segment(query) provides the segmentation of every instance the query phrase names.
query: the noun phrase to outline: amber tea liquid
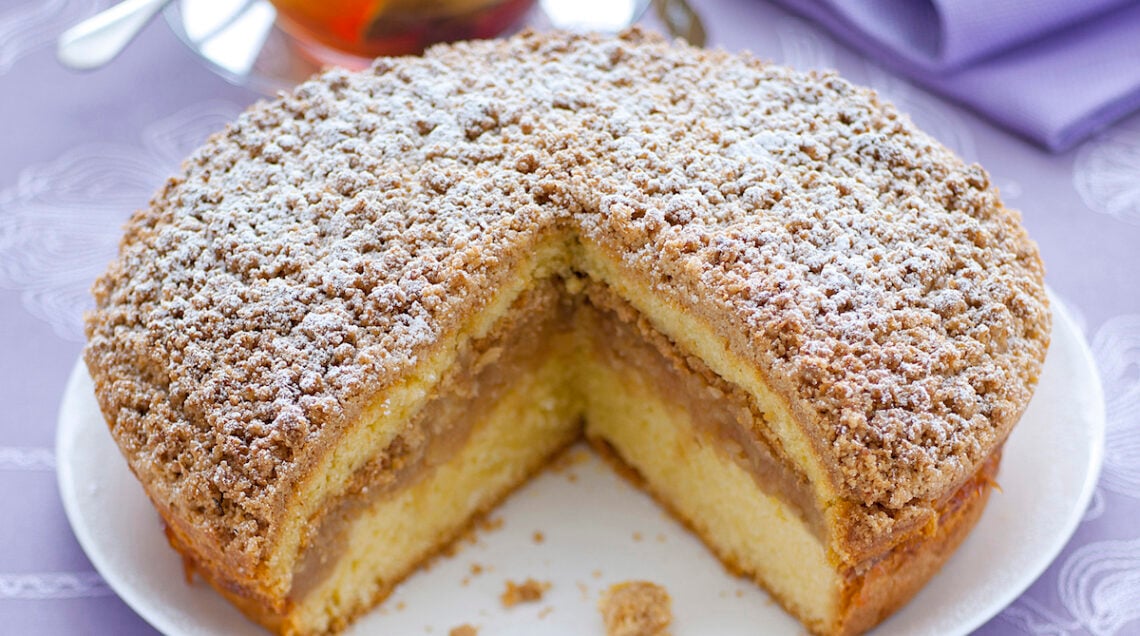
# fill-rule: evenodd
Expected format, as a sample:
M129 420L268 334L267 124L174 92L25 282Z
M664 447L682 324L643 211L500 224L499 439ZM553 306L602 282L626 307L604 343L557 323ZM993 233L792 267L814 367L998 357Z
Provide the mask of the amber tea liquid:
M279 26L295 38L304 50L324 62L363 66L368 59L379 56L418 53L431 44L448 41L494 37L517 23L533 4L535 0L271 0L277 9Z

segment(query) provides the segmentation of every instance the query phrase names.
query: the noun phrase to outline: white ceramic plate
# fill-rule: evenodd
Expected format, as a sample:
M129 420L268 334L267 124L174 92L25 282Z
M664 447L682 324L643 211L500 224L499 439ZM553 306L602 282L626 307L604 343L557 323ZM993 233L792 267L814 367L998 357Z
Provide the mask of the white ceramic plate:
M630 579L650 579L666 586L674 600L675 635L802 634L804 630L753 584L729 575L701 544L643 495L583 449L571 450L583 460L559 471L547 471L515 494L494 515L504 521L499 529L480 531L452 557L442 558L401 585L385 603L352 626L351 634L445 634L451 628L468 622L485 634L601 634L603 628L595 607L598 596L610 583ZM938 576L905 608L877 629L876 634L938 635L965 634L1001 610L1033 582L1061 550L1082 517L1100 469L1105 422L1102 393L1089 351L1072 321L1056 301L1053 342L1036 397L1008 442L999 478L1002 492L995 492L979 525ZM264 634L203 583L186 584L180 560L166 544L158 518L112 442L94 400L90 380L82 364L76 364L61 406L57 444L59 483L67 514L77 537L96 568L125 601L156 628L168 634ZM530 577L553 584L541 602L503 609L498 599L506 583ZM484 570L473 575L474 563Z

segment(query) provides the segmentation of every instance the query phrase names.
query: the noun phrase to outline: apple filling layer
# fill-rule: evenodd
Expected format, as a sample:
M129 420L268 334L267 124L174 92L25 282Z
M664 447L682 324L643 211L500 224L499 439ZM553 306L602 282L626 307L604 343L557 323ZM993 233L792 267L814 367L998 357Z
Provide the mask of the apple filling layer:
M386 449L355 472L346 488L334 503L323 508L307 525L309 532L295 570L289 597L295 602L303 599L326 580L348 547L350 524L364 512L424 479L437 467L453 460L470 439L474 428L487 418L511 387L528 374L535 374L549 359L562 357L552 343L570 339L574 306L554 281L547 281L520 296L498 326L487 336L469 343L460 353L452 373L441 381L434 397L404 426L403 430Z

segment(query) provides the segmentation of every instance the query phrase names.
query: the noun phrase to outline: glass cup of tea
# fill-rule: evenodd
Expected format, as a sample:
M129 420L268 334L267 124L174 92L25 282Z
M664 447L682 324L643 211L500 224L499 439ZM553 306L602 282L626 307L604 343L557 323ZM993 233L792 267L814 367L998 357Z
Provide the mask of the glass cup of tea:
M366 66L374 57L418 53L431 44L448 41L494 37L518 23L533 5L535 0L270 0L277 10L279 27L293 38L302 52L322 63L360 68Z

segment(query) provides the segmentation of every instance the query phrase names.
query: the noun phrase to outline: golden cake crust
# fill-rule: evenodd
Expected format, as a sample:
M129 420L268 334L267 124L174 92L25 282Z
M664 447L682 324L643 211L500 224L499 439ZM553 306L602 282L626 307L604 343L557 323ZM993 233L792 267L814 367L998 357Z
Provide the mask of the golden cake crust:
M753 364L805 425L837 494L878 511L886 526L954 493L1001 444L1028 401L1048 343L1049 315L1037 250L977 166L967 166L870 93L831 75L805 75L742 55L705 51L631 30L617 38L526 33L511 39L436 47L421 58L382 59L367 73L328 72L275 101L257 105L206 144L128 225L118 258L95 286L97 308L88 316L85 358L114 437L164 517L180 519L179 538L253 583L299 483L368 400L401 377L438 342L492 302L494 293L538 246L564 236L603 251L668 301L710 324L735 354Z

